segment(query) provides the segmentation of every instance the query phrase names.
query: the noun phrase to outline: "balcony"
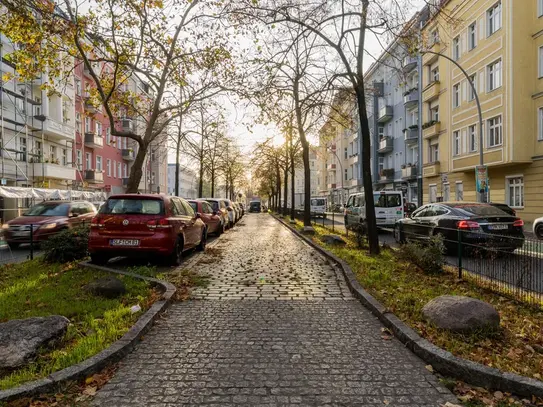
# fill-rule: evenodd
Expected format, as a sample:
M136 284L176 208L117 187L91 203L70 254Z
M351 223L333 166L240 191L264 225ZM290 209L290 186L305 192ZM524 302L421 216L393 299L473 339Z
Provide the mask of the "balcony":
M336 164L328 164L327 166L327 170L331 171L335 171L336 169Z
M404 104L405 108L410 109L411 109L418 106L419 100L419 95L418 88L414 88L407 90L404 94Z
M92 170L85 170L84 177L85 181L89 183L97 183L95 184L103 183L103 173L102 171Z
M32 163L33 169L32 175L35 177L41 177L58 179L69 180L76 180L76 173L75 168L73 168L57 164L47 163Z
M393 140L391 137L385 136L387 137L384 137L380 140L377 152L381 154L387 153L393 151L394 145Z
M425 164L423 168L423 172L422 176L425 177L429 177L436 176L440 174L440 164L439 160L434 162Z
M408 179L415 178L417 175L417 167L415 166L407 166L404 168L402 168L402 179Z
M424 88L422 95L424 103L435 99L439 97L440 93L440 82L438 81L434 81L430 83Z
M130 161L134 161L135 159L135 155L133 150L131 149L122 149L122 158L125 160Z
M385 169L381 170L379 180L379 182L390 182L394 180L394 176L395 170L392 168L387 168L389 169Z
M44 116L39 117L35 116L35 118L43 122L43 130L44 134L58 138L71 141L75 140L75 128L67 124L59 122L53 119L44 117ZM43 118L45 120L40 120Z
M85 110L86 110L90 113L97 113L99 112L99 108L93 104L92 100L91 100L90 96L86 95L84 98L84 104Z
M85 135L85 139L84 143L86 147L93 148L102 148L103 146L103 137L101 136L96 135L96 133L92 132L86 132Z
M380 123L386 122L392 119L393 117L393 107L388 105L382 107L379 111L378 122L382 122Z
M120 124L121 122L121 130L125 132L134 132L135 130L135 122L130 118L123 118L125 119L121 119Z
M437 136L440 132L441 131L440 126L440 122L438 121L430 121L422 126L423 130L423 138L429 138Z
M418 141L419 132L419 128L416 124L415 126L411 126L408 128L404 130L404 137L406 145L413 145L417 143Z
M428 52L429 51L432 53L427 53L423 55L423 64L426 65L438 59L439 55L435 55L441 53L441 51L445 49L444 48L439 40L440 39L436 39L428 48Z
M408 73L410 72L417 67L418 63L418 58L415 56L413 56L408 55L404 58L403 63L403 71L404 73Z

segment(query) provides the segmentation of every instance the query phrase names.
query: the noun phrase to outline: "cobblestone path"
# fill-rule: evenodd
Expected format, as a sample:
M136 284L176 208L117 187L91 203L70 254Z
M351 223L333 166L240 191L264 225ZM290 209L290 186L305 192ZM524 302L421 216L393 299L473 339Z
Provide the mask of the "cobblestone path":
M118 372L94 399L94 406L256 406L438 406L455 399L424 367L423 363L396 340L383 339L379 321L350 296L342 277L315 251L266 214L248 214L234 231L222 236L209 252L187 263L185 267L212 275L212 282L207 289L196 292L195 296L202 299L173 305L132 353L125 358Z

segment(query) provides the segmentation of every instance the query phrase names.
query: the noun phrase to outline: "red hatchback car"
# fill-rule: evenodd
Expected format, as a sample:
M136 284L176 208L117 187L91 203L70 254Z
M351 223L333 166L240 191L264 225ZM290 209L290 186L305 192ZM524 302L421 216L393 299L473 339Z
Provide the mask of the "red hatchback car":
M200 214L201 218L204 222L206 224L208 233L214 233L217 235L219 235L225 231L221 217L219 213L214 211L212 207L208 202L199 200L190 200L188 201L192 208L195 212Z
M97 216L92 220L89 241L89 252L93 263L104 264L111 258L119 256L138 257L159 254L170 264L179 264L184 251L195 248L204 251L207 240L207 228L205 224L200 218L200 214L195 213L187 201L181 198L160 195L144 194L121 194L111 196L101 208Z

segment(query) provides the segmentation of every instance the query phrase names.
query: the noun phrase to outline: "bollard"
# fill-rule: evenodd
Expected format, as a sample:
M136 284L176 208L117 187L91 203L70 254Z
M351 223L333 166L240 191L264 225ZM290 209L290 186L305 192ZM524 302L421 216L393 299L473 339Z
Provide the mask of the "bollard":
M458 278L461 279L462 279L462 231L460 230L458 230L458 254L457 252L458 260Z
M33 235L33 224L31 224L30 227L30 260L33 260L34 256L34 252Z

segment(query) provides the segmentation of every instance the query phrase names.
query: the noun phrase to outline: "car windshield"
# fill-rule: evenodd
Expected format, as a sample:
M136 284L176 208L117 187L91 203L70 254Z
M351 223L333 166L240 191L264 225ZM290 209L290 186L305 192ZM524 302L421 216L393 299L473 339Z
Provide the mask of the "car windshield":
M70 205L67 203L59 203L55 204L39 204L29 209L23 216L68 216Z
M219 203L216 201L207 201L212 207L214 211L218 211L219 209Z
M197 203L195 202L189 201L189 205L191 206L195 213L198 212L197 205Z
M100 213L105 214L130 214L153 215L160 215L164 214L164 206L162 200L150 199L126 198L111 198L100 208Z
M314 206L325 206L325 200L323 199L312 199L311 201L311 205Z
M251 202L250 205L251 206L253 207L260 206L260 202Z
M453 207L468 213L468 215L487 216L500 216L507 215L507 213L500 209L496 207L490 205L476 204L460 204L458 205L450 205Z
M399 194L374 194L374 205L376 208L397 207L401 206L401 195Z

